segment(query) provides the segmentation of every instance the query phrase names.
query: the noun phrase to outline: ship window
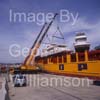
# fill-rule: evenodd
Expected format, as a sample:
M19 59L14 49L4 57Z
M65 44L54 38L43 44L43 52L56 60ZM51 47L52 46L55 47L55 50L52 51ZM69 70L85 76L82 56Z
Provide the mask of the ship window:
M53 61L53 57L51 57L51 64Z
M97 60L100 60L100 52L96 54L97 58Z
M85 54L83 53L78 53L78 61L85 61Z
M47 64L47 58L43 58L43 64Z
M66 55L67 54L63 55L63 60L65 64L67 62Z
M64 70L64 64L60 64L59 66L59 70Z
M57 57L55 55L53 58L53 63L57 63Z
M42 63L42 59L38 59L37 63Z
M74 41L79 42L87 41L87 39L85 38L80 38L82 39L79 38Z
M76 54L74 53L72 54L71 55L71 62L76 62Z
M57 63L57 57L56 56L52 56L51 59L52 64L53 63Z
M38 63L42 63L42 58L41 57L37 57L36 59L35 57L35 62Z
M62 63L62 56L58 56L58 62L61 63Z
M51 62L50 56L48 59L49 59L49 62Z
M88 53L88 57L89 61L98 60L100 60L100 50L98 51L99 50L95 51L92 51Z

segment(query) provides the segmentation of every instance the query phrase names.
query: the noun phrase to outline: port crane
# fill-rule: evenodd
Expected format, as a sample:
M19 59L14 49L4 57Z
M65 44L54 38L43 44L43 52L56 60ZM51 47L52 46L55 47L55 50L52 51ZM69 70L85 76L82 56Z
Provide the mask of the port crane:
M21 71L35 71L36 70L35 61L34 60L38 50L44 38L52 24L58 14L56 13L50 22L50 23L47 24L47 23L44 24L40 32L34 42L34 43L31 48L29 52L29 54L26 58L24 62L20 68L21 68Z

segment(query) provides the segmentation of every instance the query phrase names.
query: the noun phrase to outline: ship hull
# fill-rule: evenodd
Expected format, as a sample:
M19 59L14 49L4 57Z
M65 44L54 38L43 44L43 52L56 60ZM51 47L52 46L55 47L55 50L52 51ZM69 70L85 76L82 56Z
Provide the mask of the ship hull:
M77 77L87 77L93 79L100 80L100 66L99 68L100 64L100 61L91 61L93 62L88 62L74 63L68 63L54 64L45 64L41 66L43 66L43 70L48 73L57 74L70 76ZM63 68L62 69L59 67L63 66Z
M86 51L83 53L77 53L77 52L73 54L66 52L68 53L64 52L63 52L56 54L48 56L49 57L41 58L41 57L36 59L36 62L40 65L42 70L49 73L59 74L71 76L84 77L86 77L100 80L100 50L96 51L92 51L90 52Z

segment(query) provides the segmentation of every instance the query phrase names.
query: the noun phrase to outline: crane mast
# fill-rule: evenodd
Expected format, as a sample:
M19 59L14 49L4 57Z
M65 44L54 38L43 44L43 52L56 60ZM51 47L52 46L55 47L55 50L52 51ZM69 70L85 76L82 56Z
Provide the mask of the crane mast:
M40 46L44 38L52 24L58 14L56 13L50 23L47 25L47 23L44 24L42 28L35 41L34 42L34 43L31 48L29 52L29 54L26 58L24 62L24 66L26 67L27 70L27 66L30 66L31 64L31 62L33 66L34 64L34 60L35 56L37 53L38 49ZM42 36L41 37L41 35L42 35ZM32 62L33 61L33 64Z
M34 42L34 43L31 48L28 55L25 60L24 63L25 66L27 61L28 60L31 54L31 52L38 40L45 27L47 24L48 23L45 23L42 28L35 41Z

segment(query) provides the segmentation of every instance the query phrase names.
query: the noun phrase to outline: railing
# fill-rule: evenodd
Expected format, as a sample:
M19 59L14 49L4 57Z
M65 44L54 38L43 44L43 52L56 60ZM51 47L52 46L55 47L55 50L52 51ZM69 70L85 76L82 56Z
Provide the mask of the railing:
M42 64L55 63L55 64L58 63L67 63L68 57L67 59L68 54L70 56L69 60L71 61L69 62L80 62L84 61L82 62L87 61L91 61L100 60L100 50L97 51L98 50L93 51L80 53L65 54L63 54L63 53L59 55L53 55L45 57L41 57L36 60L37 63L44 63Z

